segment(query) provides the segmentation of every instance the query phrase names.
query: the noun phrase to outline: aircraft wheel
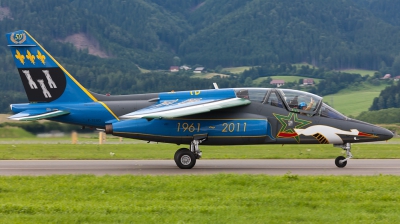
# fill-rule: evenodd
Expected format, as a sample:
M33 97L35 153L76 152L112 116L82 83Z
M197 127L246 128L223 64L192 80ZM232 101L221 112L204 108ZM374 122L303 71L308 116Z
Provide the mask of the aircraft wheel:
M175 161L177 166L182 169L189 169L193 168L196 163L196 156L188 149L183 148L176 151L174 158Z
M185 148L181 148L179 149L175 152L174 159L175 161L177 157L177 156L179 153L179 152L187 150L191 151L189 149Z
M340 161L345 159L346 158L342 156L338 156L335 160L335 165L340 168L344 168L347 164L347 161L343 162L340 162Z

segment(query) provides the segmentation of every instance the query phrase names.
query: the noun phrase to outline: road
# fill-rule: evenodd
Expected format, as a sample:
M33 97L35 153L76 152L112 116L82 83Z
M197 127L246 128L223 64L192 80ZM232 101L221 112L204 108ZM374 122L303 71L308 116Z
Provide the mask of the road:
M261 160L198 160L196 166L190 170L184 170L177 168L173 160L6 160L0 161L0 175L35 175L82 174L105 175L122 175L126 174L139 175L202 175L222 173L251 174L283 175L289 172L293 174L304 175L377 175L381 174L400 175L400 159L376 159L366 160L364 159L350 160L345 168L337 168L334 164L334 159L317 159L297 160L277 159L273 160L267 159Z

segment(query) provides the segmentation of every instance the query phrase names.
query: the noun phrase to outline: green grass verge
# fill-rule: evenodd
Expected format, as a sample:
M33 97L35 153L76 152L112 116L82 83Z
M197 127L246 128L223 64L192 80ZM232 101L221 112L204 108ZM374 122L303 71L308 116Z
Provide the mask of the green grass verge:
M256 66L243 66L239 67L233 67L223 68L223 71L226 71L235 74L239 74L246 70L248 70L253 67L258 67ZM307 66L311 68L313 67L318 68L307 63L296 63L291 65L298 67L296 68L301 68L303 66Z
M298 84L299 79L307 79L307 77L295 76L269 76L274 80L284 80L286 82L297 82ZM263 81L267 79L269 77L261 77L254 80L253 79L253 83L258 84L259 84ZM321 79L319 79L313 78L313 79L315 83L319 83Z
M254 66L243 66L241 67L235 67L223 68L222 72L223 71L225 71L235 74L239 74L246 70L248 70Z
M39 144L28 141L32 144L0 144L0 160L22 159L74 159L78 160L91 159L172 159L176 150L180 148L187 147L187 145L178 146L173 144L148 144L144 143L128 144L105 144L101 145L95 144L79 144L75 145L69 144ZM239 146L201 146L204 159L324 159L335 158L339 155L343 155L344 151L331 145L321 145L261 145ZM352 151L354 158L358 159L367 158L371 159L376 158L400 158L400 145L397 138L387 143L375 144L352 144ZM110 152L115 153L113 157Z
M222 78L225 77L229 77L229 75L222 74L218 73L199 73L201 74L196 74L189 77L194 78L210 79L214 77L219 76Z
M22 176L0 177L0 223L7 223L399 223L400 176L298 176L289 173L281 176L223 174L198 176L185 175L181 176L115 176L67 175L32 177Z
M379 96L380 92L388 86L385 83L378 86L376 86L364 83L358 86L354 86L340 91L338 93L324 96L324 101L331 105L337 110L346 115L350 115L355 116L359 115L363 111L367 111L372 104L374 98Z
M28 132L21 128L17 127L0 127L0 138L30 138L34 137L34 135Z
M373 70L369 70L357 69L347 69L343 70L340 71L353 74L360 74L361 76L365 76L370 75L368 76L372 76L378 71Z
M142 68L138 66L137 66L141 73L148 73L152 71L150 70L149 70Z

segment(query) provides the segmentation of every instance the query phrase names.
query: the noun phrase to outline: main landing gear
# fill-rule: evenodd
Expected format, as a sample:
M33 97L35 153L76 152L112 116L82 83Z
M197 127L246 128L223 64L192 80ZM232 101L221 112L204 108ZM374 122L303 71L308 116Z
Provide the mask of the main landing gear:
M195 136L190 145L190 149L184 148L177 150L174 156L174 159L177 166L182 169L190 169L194 167L196 163L196 160L201 158L202 154L202 153L199 148L199 144L203 142L207 139L207 136Z
M344 149L342 150L346 150L346 154L347 156L346 158L342 156L338 156L335 160L335 165L340 168L344 168L347 164L347 161L352 158L351 149L351 144L349 143L345 143L347 144L339 145L334 145L334 147L338 147Z

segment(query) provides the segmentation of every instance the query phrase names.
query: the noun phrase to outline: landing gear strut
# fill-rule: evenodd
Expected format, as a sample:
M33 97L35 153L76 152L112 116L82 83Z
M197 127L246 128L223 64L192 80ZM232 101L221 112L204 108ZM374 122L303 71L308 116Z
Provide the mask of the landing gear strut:
M351 144L349 143L345 143L347 144L339 145L334 145L334 147L338 147L344 149L342 150L346 150L346 154L347 156L346 158L342 156L338 156L335 160L335 165L340 168L344 168L347 164L347 161L352 158L351 148Z
M207 136L201 135L199 136L194 136L194 137L190 144L190 149L184 148L177 150L174 156L174 159L177 166L182 169L189 169L193 168L196 163L196 160L201 158L202 154L202 153L199 148L199 144L203 142L207 139Z

